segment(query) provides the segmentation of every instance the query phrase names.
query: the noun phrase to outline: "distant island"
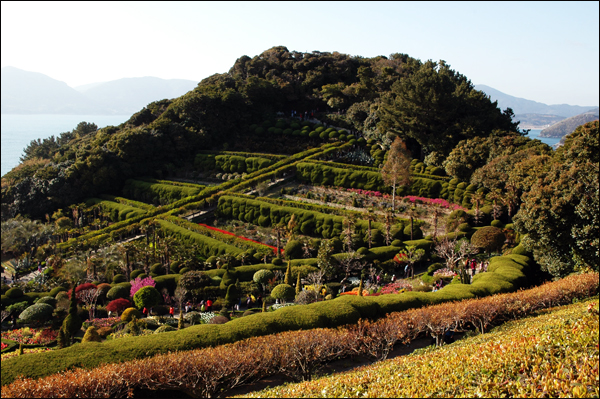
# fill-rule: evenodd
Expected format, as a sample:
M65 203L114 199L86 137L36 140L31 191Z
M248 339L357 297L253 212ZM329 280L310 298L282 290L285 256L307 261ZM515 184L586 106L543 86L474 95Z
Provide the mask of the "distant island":
M153 101L176 98L195 88L198 82L180 79L163 79L152 77L125 78L101 83L94 83L73 88L62 82L40 73L26 71L13 67L8 66L1 69L1 114L39 114L106 115L131 114L138 111Z

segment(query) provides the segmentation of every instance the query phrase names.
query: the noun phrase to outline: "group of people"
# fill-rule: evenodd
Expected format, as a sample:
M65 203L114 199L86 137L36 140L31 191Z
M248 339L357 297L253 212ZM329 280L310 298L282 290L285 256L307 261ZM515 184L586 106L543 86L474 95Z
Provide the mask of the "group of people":
M465 263L465 268L467 272L471 275L471 277L478 273L485 272L486 272L488 267L489 263L488 261L481 261L479 262L475 259L467 259Z

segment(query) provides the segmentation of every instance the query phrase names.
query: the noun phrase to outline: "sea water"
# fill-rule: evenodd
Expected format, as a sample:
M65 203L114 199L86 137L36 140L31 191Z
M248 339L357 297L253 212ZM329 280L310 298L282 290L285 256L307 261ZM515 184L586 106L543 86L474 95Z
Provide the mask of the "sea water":
M94 123L100 128L111 125L116 126L128 120L132 115L25 115L1 114L1 175L3 176L20 163L19 159L23 154L23 150L29 145L32 140L48 138L53 135L57 137L62 133L75 129L78 123L84 121L90 123ZM559 138L539 138L540 130L532 129L527 136L533 139L538 139L551 146L559 142Z
M61 133L71 131L77 127L78 123L83 122L94 123L100 128L112 125L116 126L128 120L132 115L47 115L43 114L29 115L1 114L1 175L3 176L20 163L20 158L23 154L23 150L29 145L32 140L48 138L52 136L58 137Z

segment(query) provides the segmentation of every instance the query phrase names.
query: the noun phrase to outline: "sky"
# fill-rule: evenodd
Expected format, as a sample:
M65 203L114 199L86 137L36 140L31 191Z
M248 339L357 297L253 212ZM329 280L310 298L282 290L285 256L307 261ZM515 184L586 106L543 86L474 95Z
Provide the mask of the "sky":
M474 83L487 85L507 94L548 104L599 105L599 2L297 2L25 2L1 1L1 66L11 66L33 72L38 72L67 83L71 87L129 77L153 76L165 79L186 79L199 81L214 74L227 72L241 55L253 57L272 47L282 45L291 51L310 52L336 52L365 57L403 53L421 60L443 60Z

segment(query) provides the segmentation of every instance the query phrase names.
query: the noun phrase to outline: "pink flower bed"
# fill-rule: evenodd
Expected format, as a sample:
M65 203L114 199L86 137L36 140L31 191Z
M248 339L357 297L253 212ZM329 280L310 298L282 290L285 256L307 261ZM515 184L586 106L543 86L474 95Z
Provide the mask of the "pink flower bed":
M85 323L87 323L88 327L93 326L98 329L98 328L107 327L111 327L115 324L121 321L120 317L110 317L108 318L98 318L90 320L86 320Z
M199 223L199 225L214 231L225 234L233 236L240 239L258 244L271 248L276 255L276 247L269 245L241 236L239 236L235 234L228 231L213 227L205 224ZM280 252L283 254L284 251L281 248Z
M469 211L465 208L456 204L449 203L447 200L439 198L435 199L413 196L407 196L403 198L408 200L413 203L417 200L429 205L438 205L447 208L455 210L459 210Z
M352 192L363 195L380 198L389 198L389 194L384 194L378 191L374 191L359 189L357 189L349 188L345 190L348 192Z

